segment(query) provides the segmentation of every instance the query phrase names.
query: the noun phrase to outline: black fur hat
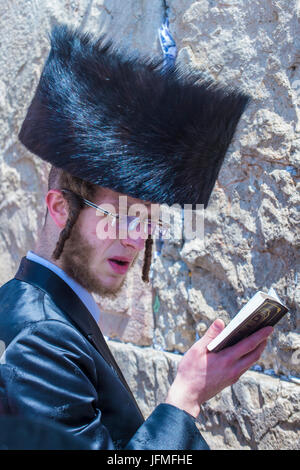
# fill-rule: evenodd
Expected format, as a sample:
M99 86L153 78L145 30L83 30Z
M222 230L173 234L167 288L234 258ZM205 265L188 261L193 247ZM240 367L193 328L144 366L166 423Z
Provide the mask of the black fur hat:
M51 49L38 86L19 135L21 142L32 152L53 165L89 182L144 200L171 205L175 203L184 204L207 204L229 145L239 120L249 100L249 96L238 90L207 80L199 80L199 74L188 72L176 66L163 68L162 61L121 54L111 42L107 42L102 35L99 40L63 25L53 28L51 39Z

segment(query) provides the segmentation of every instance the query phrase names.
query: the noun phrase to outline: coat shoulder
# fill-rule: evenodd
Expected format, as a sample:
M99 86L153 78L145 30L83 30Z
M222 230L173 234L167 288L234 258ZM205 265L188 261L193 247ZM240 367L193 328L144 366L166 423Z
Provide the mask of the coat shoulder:
M25 328L32 324L50 320L56 320L72 326L62 311L57 306L46 292L31 284L17 279L12 279L0 288L0 323L1 339L7 345Z

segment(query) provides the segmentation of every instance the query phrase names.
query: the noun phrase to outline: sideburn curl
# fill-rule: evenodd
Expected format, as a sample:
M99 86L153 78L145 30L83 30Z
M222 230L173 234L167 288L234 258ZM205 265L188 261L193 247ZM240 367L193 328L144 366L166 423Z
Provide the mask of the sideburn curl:
M145 282L149 283L149 273L151 264L152 256L152 250L153 240L150 235L149 235L146 241L145 246L145 250L143 267L142 272L142 280Z
M53 252L52 256L55 260L59 259L63 250L65 242L70 237L72 229L76 222L78 218L80 211L84 206L83 202L80 197L79 197L74 193L69 192L63 194L68 203L69 209L69 213L67 221L65 226L63 230L61 231L58 242L57 241L55 249Z

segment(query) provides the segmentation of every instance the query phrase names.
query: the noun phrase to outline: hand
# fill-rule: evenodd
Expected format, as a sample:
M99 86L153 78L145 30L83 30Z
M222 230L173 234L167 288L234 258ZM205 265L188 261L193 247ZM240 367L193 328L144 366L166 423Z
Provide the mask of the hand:
M179 364L176 377L169 390L166 402L186 411L193 416L197 417L200 411L200 405L214 396L226 387L231 385L237 381L243 373L247 371L260 357L266 345L268 336L273 332L273 327L267 327L263 328L237 343L236 345L226 348L217 353L209 352L206 347L225 327L224 322L220 319L216 319L209 328L205 335L192 346L184 355Z

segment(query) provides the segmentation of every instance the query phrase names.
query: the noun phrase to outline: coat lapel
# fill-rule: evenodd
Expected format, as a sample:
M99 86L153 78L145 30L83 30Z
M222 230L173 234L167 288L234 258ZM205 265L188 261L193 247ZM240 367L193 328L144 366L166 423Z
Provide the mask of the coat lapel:
M106 342L98 325L89 311L76 294L67 283L51 270L40 264L23 257L20 265L15 277L15 279L29 283L39 288L48 294L59 308L63 311L80 330L84 335L93 345L116 373L134 401L139 411L139 408L125 379L112 354Z

